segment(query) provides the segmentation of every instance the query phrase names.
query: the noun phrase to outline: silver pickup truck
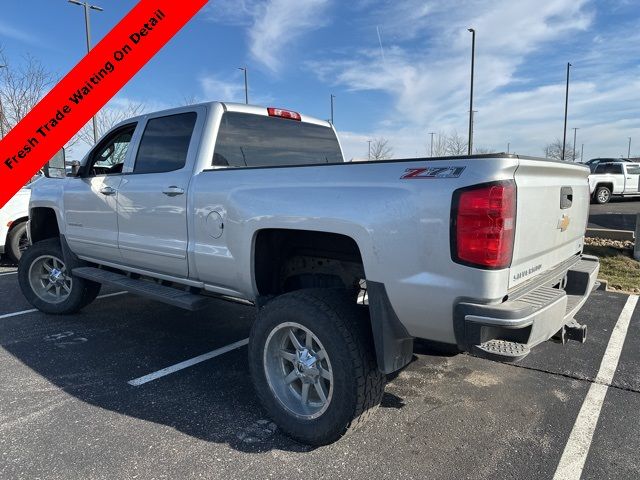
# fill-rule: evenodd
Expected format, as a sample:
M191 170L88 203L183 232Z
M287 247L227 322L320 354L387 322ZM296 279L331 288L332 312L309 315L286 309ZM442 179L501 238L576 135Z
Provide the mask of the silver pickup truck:
M206 306L212 297L249 301L258 308L251 334L248 360L258 398L275 422L292 437L310 444L327 444L356 427L380 404L386 376L411 362L414 339L426 339L477 355L507 361L522 359L535 345L552 338L584 341L586 329L573 319L593 288L599 266L597 259L581 254L589 204L588 168L577 165L505 154L345 163L333 125L292 111L226 103L209 103L135 117L110 130L65 179L45 182L31 193L29 232L34 245L25 252L19 266L19 282L24 295L37 309L55 315L78 311L95 299L101 284L109 284L192 311ZM64 166L48 165L47 176L53 176Z

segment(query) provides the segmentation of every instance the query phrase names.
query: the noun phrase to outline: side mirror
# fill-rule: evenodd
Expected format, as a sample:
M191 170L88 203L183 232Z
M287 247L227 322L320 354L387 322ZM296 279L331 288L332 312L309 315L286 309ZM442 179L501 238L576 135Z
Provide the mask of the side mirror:
M44 175L48 178L66 178L65 157L65 152L64 147L48 162L44 165L43 170Z
M81 164L79 161L75 160L73 161L72 161L67 164L70 168L70 175L74 177L75 177L79 176L81 168Z

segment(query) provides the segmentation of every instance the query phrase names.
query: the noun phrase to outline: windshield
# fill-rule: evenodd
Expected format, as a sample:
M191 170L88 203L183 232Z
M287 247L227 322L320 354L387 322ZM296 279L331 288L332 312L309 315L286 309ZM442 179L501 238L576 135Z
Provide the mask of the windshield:
M333 129L325 126L279 118L234 112L228 112L223 115L216 143L213 164L215 166L248 167L258 167L331 163L344 162L339 144Z

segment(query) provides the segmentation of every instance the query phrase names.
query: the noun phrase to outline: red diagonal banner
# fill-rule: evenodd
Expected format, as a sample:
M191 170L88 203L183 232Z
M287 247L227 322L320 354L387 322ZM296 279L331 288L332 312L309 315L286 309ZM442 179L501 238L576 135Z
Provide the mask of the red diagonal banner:
M143 66L206 4L208 0L140 0L136 6L66 75L0 143L0 208L90 120L133 76Z

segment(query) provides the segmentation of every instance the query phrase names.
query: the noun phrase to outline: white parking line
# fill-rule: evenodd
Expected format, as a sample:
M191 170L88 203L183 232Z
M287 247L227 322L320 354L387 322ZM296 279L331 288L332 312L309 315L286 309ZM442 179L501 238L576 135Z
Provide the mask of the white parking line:
M0 320L13 317L27 314L37 312L37 309L30 309L21 311L0 315ZM123 291L99 296L95 299L102 299L122 295L129 292Z
M0 276L5 276L15 274L17 274L17 271L14 271L10 272L4 272L0 273Z
M578 415L554 476L554 480L580 480L587 457L601 410L607 391L612 381L618 364L631 318L638 301L639 296L631 295L628 299L613 330L598 373L595 380L591 385Z
M193 358L165 368L144 376L128 381L127 383L133 386L139 386L157 379L187 368L239 348L248 344L249 340L250 339L246 338L239 341Z

